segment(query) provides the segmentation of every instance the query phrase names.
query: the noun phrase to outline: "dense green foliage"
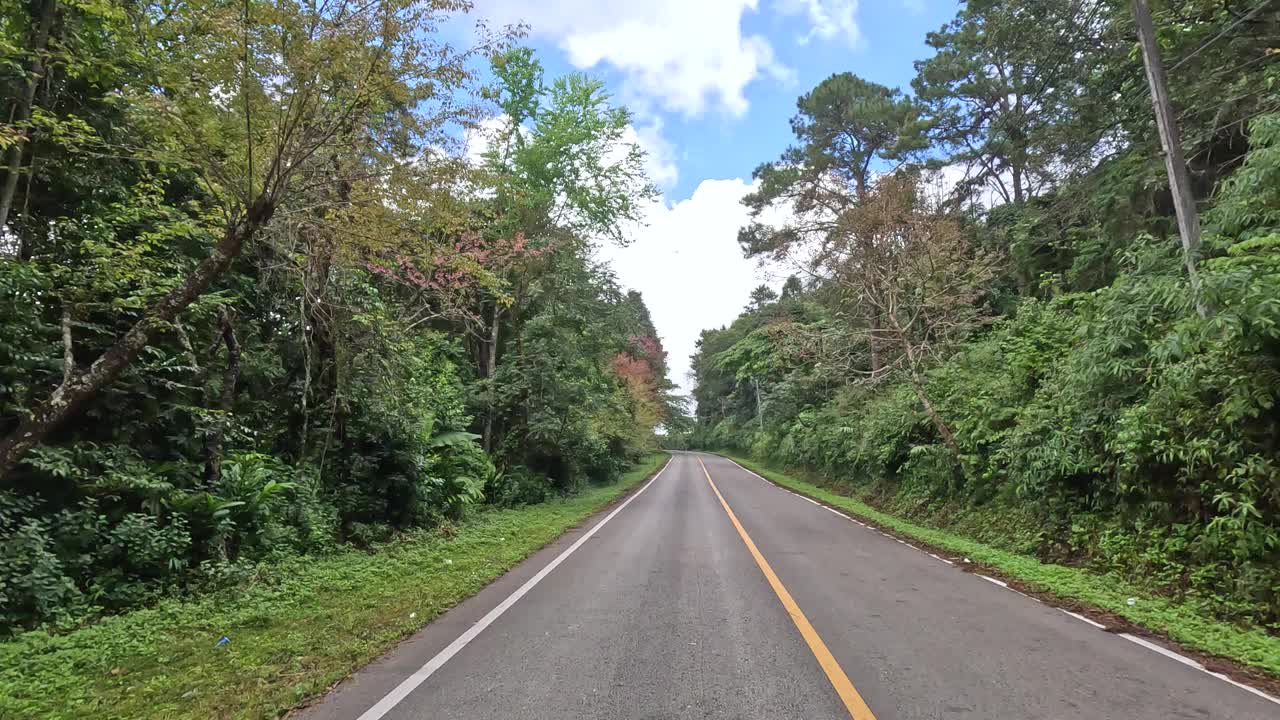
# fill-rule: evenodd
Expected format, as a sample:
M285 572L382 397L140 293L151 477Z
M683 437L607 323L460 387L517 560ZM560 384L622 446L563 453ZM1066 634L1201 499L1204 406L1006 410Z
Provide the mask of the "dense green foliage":
M776 299L762 292L731 326L704 332L694 363L698 424L691 441L703 447L740 449L762 459L812 469L886 506L971 530L984 523L999 529L985 537L1007 548L1108 571L1219 615L1274 630L1280 626L1280 419L1280 119L1273 97L1279 69L1267 44L1280 27L1280 11L1230 2L1173 1L1155 8L1165 61L1180 68L1170 76L1205 231L1197 296L1184 265L1128 3L1020 3L974 0L928 42L938 54L917 64L914 99L870 103L867 97L899 97L838 74L800 101L796 148L759 171L761 190L747 201L755 213L787 203L793 217L780 225L753 224L740 235L745 251L801 265L808 281L791 280ZM848 153L848 137L878 143L880 180L865 188L865 152ZM927 169L940 166L966 177L943 197L931 192ZM814 120L811 98L824 95L823 85L857 97L823 105L832 115ZM809 130L825 123L844 127L842 146Z
M639 150L621 141L630 117L591 78L575 75L546 82L535 58L504 35L480 34L475 47L460 51L439 38L438 27L466 7L451 0L346 3L23 0L0 10L0 88L9 121L0 132L0 463L0 633L43 624L69 626L175 592L224 586L250 577L260 564L456 519L477 503L528 504L614 478L656 443L653 431L672 407L664 355L641 297L621 292L607 269L592 262L592 242L615 241L650 193ZM462 140L486 141L483 159L467 161Z

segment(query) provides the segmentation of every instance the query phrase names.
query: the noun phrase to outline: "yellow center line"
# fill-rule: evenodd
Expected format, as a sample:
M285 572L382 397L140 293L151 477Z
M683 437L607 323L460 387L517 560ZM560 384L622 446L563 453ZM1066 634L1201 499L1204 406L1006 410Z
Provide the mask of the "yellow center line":
M702 460L697 458L709 484L738 533L814 655L852 718L856 720L876 720L874 715L818 634L750 537L715 484Z

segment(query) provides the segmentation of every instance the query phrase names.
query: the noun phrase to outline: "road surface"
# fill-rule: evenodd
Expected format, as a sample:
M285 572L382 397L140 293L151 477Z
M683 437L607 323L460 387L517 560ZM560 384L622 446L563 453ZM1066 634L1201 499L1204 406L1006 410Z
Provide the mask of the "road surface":
M779 488L716 456L680 452L660 475L616 510L604 513L545 549L299 714L305 720L660 718L848 719L1031 718L1155 720L1209 718L1280 719L1280 705L936 559Z

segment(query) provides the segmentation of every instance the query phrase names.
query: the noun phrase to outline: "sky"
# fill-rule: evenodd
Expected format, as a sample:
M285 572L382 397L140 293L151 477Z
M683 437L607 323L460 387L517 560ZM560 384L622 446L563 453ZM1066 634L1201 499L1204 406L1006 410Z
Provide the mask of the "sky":
M672 380L687 394L692 388L688 365L701 330L728 325L746 305L750 291L763 282L777 288L785 279L778 269L765 269L743 256L735 238L748 213L739 201L752 188L752 169L777 157L793 141L789 126L796 98L833 73L848 71L875 82L908 90L915 60L929 56L924 36L954 17L959 4L953 0L648 0L639 3L602 0L476 0L473 14L496 25L523 22L530 27L525 42L536 50L550 77L578 70L603 78L616 101L631 109L636 142L648 153L648 171L663 196L648 209L646 225L635 229L627 247L603 246L598 255L611 264L622 286L641 291L668 354Z

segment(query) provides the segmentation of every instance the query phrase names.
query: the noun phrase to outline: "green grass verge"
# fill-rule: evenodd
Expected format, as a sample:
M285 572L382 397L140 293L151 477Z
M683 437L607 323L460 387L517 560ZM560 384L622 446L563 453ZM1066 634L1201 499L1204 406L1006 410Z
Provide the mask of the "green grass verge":
M479 512L448 532L424 531L370 553L347 551L270 568L254 585L187 600L169 600L155 607L124 614L61 636L32 631L0 645L0 718L267 718L318 694L432 620L651 475L668 458L664 452L650 456L615 484L590 488L573 497L532 506ZM222 635L230 637L230 644L214 648Z
M757 462L725 453L720 453L776 483L871 521L899 534L969 559L1022 583L1030 590L1101 609L1197 650L1231 659L1280 677L1280 638L1257 628L1244 628L1200 615L1192 608L1164 597L1153 595L1119 579L1078 568L1040 562L1035 558L1000 549L948 532L919 525L882 512L858 500L761 465Z

